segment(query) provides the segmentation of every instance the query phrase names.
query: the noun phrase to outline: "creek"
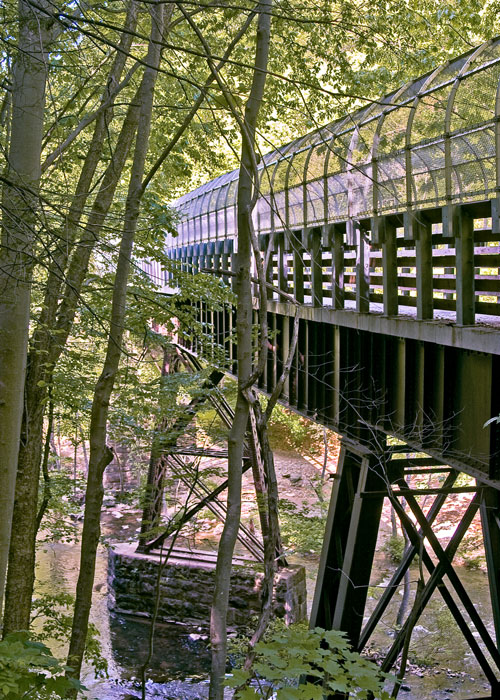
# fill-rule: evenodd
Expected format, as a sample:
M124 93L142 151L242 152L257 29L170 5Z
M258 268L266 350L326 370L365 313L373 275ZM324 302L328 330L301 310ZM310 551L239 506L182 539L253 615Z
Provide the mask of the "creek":
M438 599L434 603L425 614L414 631L415 642L410 672L398 697L404 700L461 700L487 694L489 687L456 626ZM112 614L107 607L107 548L99 546L91 619L99 630L103 654L108 664L108 678L97 678L90 667L85 667L83 677L87 698L101 700L129 700L141 696L138 678L149 647L149 624L147 620ZM200 700L208 696L208 673L210 660L205 630L172 624L157 624L153 652L147 675L147 697L165 700ZM37 569L37 589L50 593L65 592L74 594L79 566L79 547L73 543L53 543L44 545L39 554ZM106 541L130 539L138 526L137 512L127 507L118 510L112 507L103 514L103 534ZM460 567L459 574L487 625L491 629L491 614L486 575L482 570L472 571ZM303 564L307 571L309 607L312 600L318 558L296 559L295 563ZM390 645L392 631L381 623L375 636L373 654ZM377 561L379 577L378 584L384 586L390 573L386 558L381 554ZM378 590L376 585L368 606L374 606ZM64 649L52 648L57 655L64 657Z

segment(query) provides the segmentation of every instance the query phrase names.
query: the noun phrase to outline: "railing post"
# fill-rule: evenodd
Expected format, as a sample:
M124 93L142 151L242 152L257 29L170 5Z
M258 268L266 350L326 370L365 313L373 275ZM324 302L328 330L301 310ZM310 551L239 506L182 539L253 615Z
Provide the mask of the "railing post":
M370 278L370 246L367 237L367 233L360 225L359 221L354 220L351 222L356 243L356 311L359 313L369 313Z
M236 276L235 276L238 270L238 257L237 242L237 238L235 239L226 239L224 242L224 252L227 256L226 260L227 259L231 272L235 274L231 276L231 288L233 292L236 292Z
M321 229L315 227L306 232L308 246L311 256L311 284L312 306L319 307L323 305L323 291L322 268L322 256L321 233Z
M396 226L385 217L379 224L379 235L382 242L383 285L383 292L384 314L390 316L398 314L398 283Z
M194 273L193 263L194 247L193 245L187 245L187 253L185 261L185 265L181 265L181 269L192 274Z
M277 260L278 274L278 285L279 289L285 292L288 292L288 270L285 249L285 236L284 232L275 233L276 239Z
M416 276L417 298L417 320L433 319L433 276L432 253L432 224L425 220L424 214L418 214L419 220L415 224L416 239L415 243L416 247Z
M266 281L271 287L267 288L266 293L267 299L272 300L273 298L273 293L272 286L274 285L273 270L273 253L275 242L275 233L263 234L259 236L259 247L263 257L264 273ZM259 292L257 283L254 286L254 296L258 296ZM256 276L257 272L255 269L254 273Z
M304 266L303 261L303 249L299 231L288 231L287 236L288 240L287 245L293 256L293 295L298 303L304 303L304 277L303 270Z
M456 242L456 323L459 325L470 325L475 323L475 301L474 278L474 236L473 219L462 206L459 211L458 222L458 228Z
M213 306L207 302L207 323L209 323L212 329L211 337L210 354L211 359L213 360L215 356L215 347L218 342L218 331L217 314L218 312L214 311ZM205 267L208 269L215 269L215 259L216 245L214 241L206 243Z
M343 309L345 304L344 273L344 235L341 227L337 224L333 224L330 229L331 233L332 257L332 305L334 309Z

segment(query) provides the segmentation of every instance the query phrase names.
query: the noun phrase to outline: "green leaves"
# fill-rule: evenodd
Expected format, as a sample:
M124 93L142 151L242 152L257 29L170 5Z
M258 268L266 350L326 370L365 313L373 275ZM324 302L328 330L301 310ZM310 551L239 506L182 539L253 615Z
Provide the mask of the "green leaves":
M266 640L256 645L256 659L251 672L237 669L226 685L236 688L235 699L246 700L257 698L267 700L275 696L277 700L321 700L335 693L349 693L351 698L363 700L373 696L376 700L387 700L390 696L382 689L386 674L381 673L375 664L365 659L351 649L343 632L335 630L328 631L318 628L311 630L300 624L275 632Z
M15 700L29 693L37 693L31 697L48 698L64 697L71 688L83 689L82 685L76 681L65 677L66 667L53 657L49 649L44 644L30 640L27 632L18 632L8 635L0 644L0 697L4 700Z

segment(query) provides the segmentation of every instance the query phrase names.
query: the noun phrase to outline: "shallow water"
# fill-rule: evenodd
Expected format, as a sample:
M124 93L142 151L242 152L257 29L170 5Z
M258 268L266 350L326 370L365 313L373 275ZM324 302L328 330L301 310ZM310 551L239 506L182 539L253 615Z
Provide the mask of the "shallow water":
M123 700L141 697L138 679L149 648L149 624L147 620L126 617L110 613L107 606L107 549L100 546L97 560L94 601L90 617L99 630L103 653L107 660L109 679L96 679L91 668L84 668L83 681L88 689L87 697L98 700ZM433 639L432 649L433 657L441 665L433 667L428 664L430 630L435 620L422 618L418 631L422 641L415 644L418 664L420 654L425 663L413 667L414 673L409 674L398 697L404 700L462 700L488 694L489 688L454 624L444 619L441 645ZM156 631L148 679L146 697L167 700L200 700L208 697L209 654L204 630L171 624L159 624ZM46 590L75 592L79 560L79 549L76 545L56 543L46 546L39 556L38 573L38 584ZM484 619L491 620L487 590L487 578L483 572L463 570L459 571ZM137 524L135 514L126 514L119 520L106 516L103 529L105 534L117 539L133 530ZM386 649L391 644L391 631L382 625L376 634L376 645ZM311 604L315 570L310 560L301 561L308 569L308 594ZM55 652L64 657L65 650L55 648ZM449 648L454 650L455 656L450 658Z

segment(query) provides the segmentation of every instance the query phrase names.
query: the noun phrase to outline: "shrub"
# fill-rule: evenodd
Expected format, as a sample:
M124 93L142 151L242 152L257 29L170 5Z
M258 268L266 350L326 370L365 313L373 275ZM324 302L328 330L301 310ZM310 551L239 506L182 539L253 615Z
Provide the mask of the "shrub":
M312 421L298 415L278 404L274 408L269 423L269 432L271 444L294 449L301 453L314 454L318 453L318 445L323 445L323 429L318 425Z
M320 700L335 693L350 693L351 698L362 700L372 697L377 700L389 700L389 694L383 690L384 678L376 665L351 650L344 633L337 631L328 631L318 628L309 631L302 623L273 633L271 637L256 645L256 659L251 670L237 669L226 684L236 689L234 700L268 700L272 698L279 700Z
M402 559L405 548L405 541L403 536L399 535L395 535L388 538L384 544L382 549L387 553L392 562L396 563L400 563Z
M280 499L279 504L279 518L283 543L287 549L299 554L308 555L319 553L322 547L324 533L326 520L326 504L319 504L323 511L321 515L309 516L294 503L286 499Z
M68 593L61 592L56 594L41 593L34 598L32 608L31 623L38 621L42 622L39 629L35 624L36 631L31 632L31 643L57 642L62 645L67 644L70 638L73 618L73 610L75 601L74 596ZM94 669L96 677L107 676L107 661L104 656L99 638L99 631L94 623L90 622L88 628L84 658Z
M65 697L68 690L72 688L82 689L81 684L75 680L65 677L66 667L53 657L50 651L43 643L30 640L27 632L18 632L7 635L0 643L0 697L4 700L17 700L22 697L46 699Z

